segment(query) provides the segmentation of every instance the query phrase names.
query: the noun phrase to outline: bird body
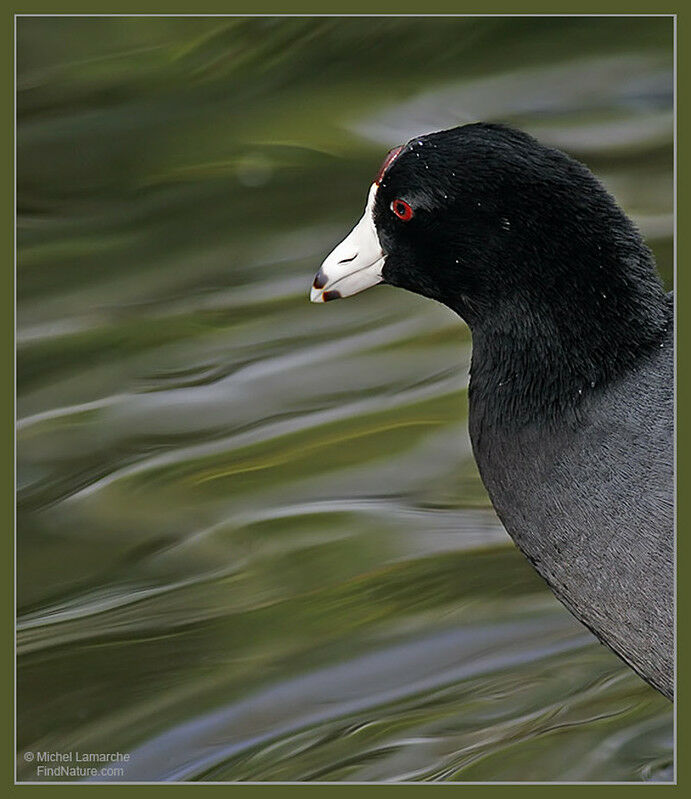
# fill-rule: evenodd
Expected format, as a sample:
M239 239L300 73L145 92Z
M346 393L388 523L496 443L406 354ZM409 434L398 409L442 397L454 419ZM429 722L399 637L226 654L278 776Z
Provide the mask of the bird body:
M673 300L663 290L652 256L634 225L585 166L523 133L503 126L479 123L419 137L390 152L370 190L363 219L325 260L313 284L312 301L329 301L382 282L443 302L465 320L472 331L473 349L469 389L469 428L475 459L492 503L507 531L566 607L655 688L672 698L674 681L674 383Z
M670 698L673 692L673 570L674 558L673 525L673 393L673 342L671 326L661 348L604 392L596 386L583 388L578 415L551 428L532 423L517 429L494 423L487 428L487 405L471 395L469 402L469 428L477 465L494 507L508 533L567 608L651 684ZM510 380L497 390L511 392Z

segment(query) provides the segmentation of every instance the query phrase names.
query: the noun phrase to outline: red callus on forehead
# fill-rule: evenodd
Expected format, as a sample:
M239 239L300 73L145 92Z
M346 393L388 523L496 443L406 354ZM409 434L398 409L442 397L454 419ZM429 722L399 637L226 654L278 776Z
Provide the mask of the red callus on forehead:
M387 154L380 168L375 180L375 184L379 185L387 169L390 165L400 153L404 146L401 145L390 150Z

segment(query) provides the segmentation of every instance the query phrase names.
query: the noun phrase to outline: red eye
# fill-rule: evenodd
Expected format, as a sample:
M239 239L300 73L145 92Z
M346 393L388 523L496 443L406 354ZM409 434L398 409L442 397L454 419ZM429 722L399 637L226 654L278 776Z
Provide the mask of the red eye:
M391 209L396 216L403 221L409 221L413 216L413 210L408 203L401 199L395 199L391 204Z

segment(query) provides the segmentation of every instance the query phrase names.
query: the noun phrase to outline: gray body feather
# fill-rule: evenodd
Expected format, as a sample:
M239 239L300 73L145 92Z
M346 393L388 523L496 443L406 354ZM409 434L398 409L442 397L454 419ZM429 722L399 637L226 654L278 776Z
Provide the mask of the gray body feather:
M568 609L652 685L671 698L674 680L673 565L674 561L673 342L671 330L659 350L613 384L583 393L578 423L555 429L537 423L517 430L496 430L484 435L484 406L470 405L470 433L479 470L497 513L510 535Z

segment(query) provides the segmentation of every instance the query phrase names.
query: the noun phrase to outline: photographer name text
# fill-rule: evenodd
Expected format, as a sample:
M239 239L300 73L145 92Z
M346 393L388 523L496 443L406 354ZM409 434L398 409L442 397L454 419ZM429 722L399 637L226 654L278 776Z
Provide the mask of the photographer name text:
M35 763L35 772L38 777L89 777L106 776L115 777L124 775L124 768L113 764L122 764L130 762L130 753L116 752L109 753L72 751L66 752L42 751L24 752L23 759L28 763Z

